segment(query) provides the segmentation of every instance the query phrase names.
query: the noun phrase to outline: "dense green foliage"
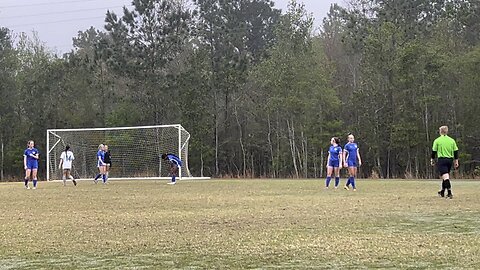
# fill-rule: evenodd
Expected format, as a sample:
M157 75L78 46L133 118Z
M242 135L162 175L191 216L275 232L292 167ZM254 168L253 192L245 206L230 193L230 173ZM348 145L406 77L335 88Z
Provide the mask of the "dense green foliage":
M292 0L286 13L275 9L271 0L197 0L188 9L182 1L154 0L134 0L132 10L124 8L124 15L107 12L105 30L90 29L80 32L73 40L75 49L59 58L37 39L22 35L14 41L8 29L0 28L0 135L1 153L0 166L2 179L19 176L22 170L22 151L28 138L36 140L39 149L45 151L45 132L47 128L66 128L126 126L181 123L192 135L189 162L193 175L244 177L318 177L324 174L326 152L331 136L345 137L349 131L356 135L364 159L361 175L367 177L436 177L429 163L430 147L440 125L449 125L453 136L458 140L461 151L461 173L470 176L474 174L480 154L475 132L480 122L480 78L480 3L472 0L352 0L347 8L333 5L320 30L314 31L313 19L303 5Z

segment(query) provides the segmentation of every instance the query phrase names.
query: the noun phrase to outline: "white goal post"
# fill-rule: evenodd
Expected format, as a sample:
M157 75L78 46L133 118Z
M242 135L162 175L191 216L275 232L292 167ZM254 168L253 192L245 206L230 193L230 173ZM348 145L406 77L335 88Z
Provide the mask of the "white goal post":
M184 177L191 177L188 165L188 147L190 135L180 124L170 125L105 128L57 129L47 129L47 181L60 180L62 176L62 170L58 168L60 156L66 145L70 145L75 157L71 174L78 179L93 179L97 172L96 155L100 144L107 144L111 153L112 163L109 174L109 179L167 179L169 175L169 165L160 158L161 154L170 153L177 155L183 162L178 175L180 179Z

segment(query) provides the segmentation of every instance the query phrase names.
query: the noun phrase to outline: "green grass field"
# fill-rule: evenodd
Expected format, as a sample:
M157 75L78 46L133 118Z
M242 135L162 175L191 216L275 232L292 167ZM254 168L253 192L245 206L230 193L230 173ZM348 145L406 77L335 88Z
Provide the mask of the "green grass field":
M210 180L182 182L175 186L166 185L164 181L117 181L105 186L82 181L77 187L41 182L38 190L24 190L21 183L0 183L0 269L129 269L247 269L364 268L480 268L480 181L453 181L454 200L446 200L435 196L440 181L388 181L382 180L358 181L358 191L323 190L323 180Z

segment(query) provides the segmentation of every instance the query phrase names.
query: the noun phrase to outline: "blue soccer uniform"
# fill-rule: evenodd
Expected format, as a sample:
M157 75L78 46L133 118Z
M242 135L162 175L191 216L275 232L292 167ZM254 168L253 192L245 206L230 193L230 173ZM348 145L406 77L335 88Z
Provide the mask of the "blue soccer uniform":
M105 152L103 150L99 150L97 153L97 167L104 166L105 166L104 160L105 158Z
M355 143L347 143L344 148L347 154L346 162L349 168L350 167L356 167L358 166L357 159L358 145Z
M333 146L330 146L329 151L328 167L339 168L340 166L341 157L342 153L342 149L340 145L335 146L331 145ZM327 176L326 181L326 188L328 188L331 180L331 176ZM340 178L339 177L335 177L335 188L337 188L340 182Z
M330 146L329 151L330 157L328 161L328 166L336 168L339 167L341 158L342 150L343 149L339 146L332 146L334 145Z
M171 167L170 169L171 177L172 177L170 185L171 184L175 184L176 182L176 176L180 167L181 167L183 162L182 161L179 157L173 154L167 154L164 159L168 161L169 162Z
M24 151L25 167L26 170L37 170L38 168L38 159L34 156L39 155L39 153L38 149L34 148L28 148ZM37 185L37 182L36 173L33 173L34 177L32 180L33 184L33 188L36 189ZM26 175L25 180L24 178L25 188L29 189L28 184L28 180L29 182L30 175Z
M345 145L344 150L347 154L347 157L345 161L347 163L348 167L358 167L358 160L357 156L358 150L359 149L357 144L352 142L350 142ZM354 176L350 176L347 181L345 188L347 190L350 185L350 183L355 191L356 188L355 182L355 178Z
M103 166L106 166L105 162L105 152L101 149L97 151L96 160L97 158L97 167L99 168ZM101 176L103 184L106 184L107 180L106 174L104 172L103 174L100 168L100 173L95 176L94 182L97 183L97 181Z
M180 158L173 154L169 154L167 155L167 159L168 159L172 166L176 166L177 168L182 166L182 162Z
M38 169L38 158L37 160L34 156L40 153L39 152L36 148L29 149L31 148L27 148L24 152L24 155L27 159L26 163L27 169L33 170L34 169Z

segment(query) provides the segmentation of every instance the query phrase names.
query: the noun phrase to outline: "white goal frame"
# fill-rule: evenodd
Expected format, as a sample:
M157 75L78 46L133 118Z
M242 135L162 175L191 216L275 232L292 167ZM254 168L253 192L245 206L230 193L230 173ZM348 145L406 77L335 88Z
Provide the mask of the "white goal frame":
M52 179L51 165L51 152L58 147L58 144L62 142L62 137L56 134L62 132L75 132L98 131L132 130L145 129L168 128L176 128L178 131L178 153L172 153L177 155L181 158L183 163L182 166L186 169L185 173L181 167L179 168L178 177L180 179L204 179L202 178L191 177L188 165L188 144L190 137L190 133L183 128L180 124L175 124L173 125L161 125L147 126L125 127L99 128L88 128L66 129L48 129L46 133L47 144L46 163L47 168L46 173L47 181L54 181L58 179ZM165 177L159 176L157 177L133 177L111 178L108 180L118 180L149 179L168 179L171 177ZM182 132L187 135L187 136L183 144L182 143ZM51 143L52 136L57 138L52 146ZM91 180L90 178L80 180ZM182 157L182 150L185 153Z

